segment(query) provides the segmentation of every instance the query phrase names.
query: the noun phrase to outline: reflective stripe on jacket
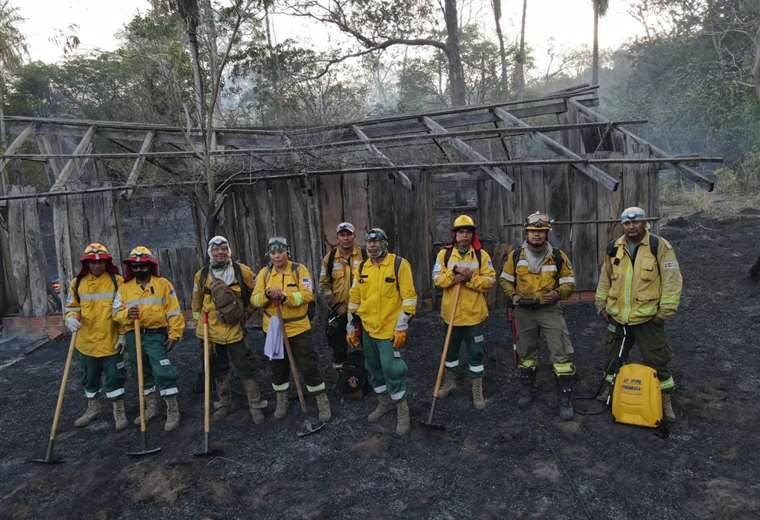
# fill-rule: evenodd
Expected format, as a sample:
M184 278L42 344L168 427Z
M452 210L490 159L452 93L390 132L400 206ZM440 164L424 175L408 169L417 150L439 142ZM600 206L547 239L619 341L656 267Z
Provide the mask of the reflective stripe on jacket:
M273 288L279 288L287 297L282 305L281 310L287 336L292 337L311 329L308 313L309 304L315 300L314 293L314 284L308 269L302 264L298 265L298 277L294 280L292 263L289 259L281 271L272 266L268 277L269 267L262 268L257 274L255 288L251 298L251 304L258 308L263 308L263 331L268 332L270 317L277 315L275 303L266 297L266 289Z
M134 330L134 321L128 317L127 310L131 307L138 307L140 313L141 327L147 329L168 329L168 337L177 340L181 339L185 326L185 322L174 287L168 279L158 276L151 276L145 286L141 287L136 278L132 279L120 286L117 296L113 303L113 315L115 320L124 326L127 331Z
M452 251L447 265L443 265L447 249L442 249L438 254L433 270L433 281L436 287L444 288L441 306L441 317L447 325L450 319L455 295L454 266L471 269L472 273L471 279L463 285L458 306L454 320L454 326L470 326L479 324L488 318L488 309L485 295L495 284L495 271L490 257L486 251L481 249L480 265L478 265L477 256L472 246L463 256L455 246Z
M353 279L353 272L358 269L359 265L363 260L360 246L355 246L349 259L343 257L339 246L334 256L333 265L331 276L328 276L328 262L331 255L328 253L322 260L319 282L319 291L330 309L334 309L341 304L345 304L348 302L350 289Z
M615 241L615 257L606 255L601 270L595 297L597 311L605 310L617 323L634 325L643 323L655 317L667 319L675 314L679 306L683 280L672 244L658 236L657 259L650 249L650 235L647 231L636 251L634 260L627 252L625 235Z
M82 326L77 333L75 347L83 354L94 357L103 357L113 355L117 353L116 345L119 333L119 326L112 318L112 308L116 294L113 281L109 273L105 272L98 277L88 273L81 279L77 295L76 286L76 278L71 281L65 307L65 317L78 316ZM117 285L123 284L122 276L115 274Z
M377 266L371 259L366 260L361 275L358 269L354 274L354 282L350 291L348 311L361 317L363 329L374 339L384 340L393 338L395 330L406 330L408 318L414 315L416 311L417 298L410 263L402 257L399 269L398 289L394 266L396 255L389 252Z
M241 323L228 324L221 321L211 294L206 290L210 287L213 274L209 268L206 280L202 283L200 279L203 269L195 273L192 297L192 312L209 313L209 338L211 342L225 345L237 342L243 339L244 335ZM249 287L254 287L255 283L253 270L245 264L239 263L241 275L245 284ZM228 287L241 299L242 290L238 280L234 280ZM196 324L196 337L203 338L203 326L202 321ZM250 302L243 302L246 307L250 307Z
M560 250L562 261L561 271L558 276L556 262L553 254L547 255L539 273L529 273L528 264L523 247L519 255L517 266L514 265L514 253L510 251L500 276L499 282L507 297L511 299L513 295L517 294L523 298L532 299L542 299L545 294L553 290L557 290L561 300L569 298L572 294L576 286L574 271L568 256Z

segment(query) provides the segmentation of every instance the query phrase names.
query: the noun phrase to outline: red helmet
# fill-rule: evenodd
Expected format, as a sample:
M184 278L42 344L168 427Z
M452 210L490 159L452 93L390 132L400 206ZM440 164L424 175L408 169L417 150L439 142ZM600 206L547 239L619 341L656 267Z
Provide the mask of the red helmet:
M79 260L83 262L88 261L112 260L112 256L108 250L107 247L100 243L91 243L85 248L83 253Z

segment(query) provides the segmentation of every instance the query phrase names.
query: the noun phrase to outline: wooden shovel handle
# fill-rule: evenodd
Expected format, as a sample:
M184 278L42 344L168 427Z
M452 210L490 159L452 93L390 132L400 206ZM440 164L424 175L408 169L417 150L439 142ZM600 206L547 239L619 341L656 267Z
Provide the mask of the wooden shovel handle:
M291 372L292 373L302 412L306 413L306 408L304 395L300 379L300 373L295 361L289 339L287 335L284 321L282 316L281 306L279 302L275 305L278 319L279 317L280 326Z
M135 348L135 352L137 368L138 390L138 397L140 417L140 432L146 432L145 409L144 382L143 355L141 336L141 329L140 318L134 320Z
M73 332L71 338L66 358L61 382L60 386L51 429L49 439L54 440L57 434L67 384L74 351L77 332Z
M437 399L442 379L444 373L445 361L448 351L453 328L453 325L460 298L462 284L458 283L455 290L454 302L452 309L445 339L444 346L440 360L437 376L434 389L433 397Z
M204 355L204 432L207 433L210 431L210 395L211 391L210 376L210 350L209 335L208 312L204 312L203 317L203 333Z

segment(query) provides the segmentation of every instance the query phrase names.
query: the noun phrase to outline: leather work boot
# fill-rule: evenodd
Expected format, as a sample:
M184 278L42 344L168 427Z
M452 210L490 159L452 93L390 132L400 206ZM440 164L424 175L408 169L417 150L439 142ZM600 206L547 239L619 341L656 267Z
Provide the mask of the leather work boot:
M75 420L74 425L76 427L84 427L88 425L95 420L101 411L101 404L98 398L87 399L87 409L80 417Z
M518 401L518 406L520 409L524 409L528 408L534 399L536 393L535 382L536 375L535 373L535 369L529 368L518 368L521 386Z
M255 424L262 424L265 419L262 409L266 408L269 403L265 400L261 400L261 397L259 387L255 379L242 379L243 386L244 386L249 406L250 413ZM229 382L229 378L227 378L228 384Z
M669 422L675 422L677 418L674 412L672 405L672 395L668 392L662 392L663 416Z
M319 421L324 422L330 421L331 417L331 410L329 401L326 391L316 395L315 397L318 409L318 417Z
M153 392L144 397L145 401L145 418L146 424L153 418L158 415L158 397L157 392ZM134 421L134 424L140 426L140 416L138 411L138 414Z
M573 386L573 376L557 376L558 388L559 414L561 420L566 421L574 420L574 412L572 400Z
M282 419L287 416L288 406L288 394L286 390L281 392L276 392L276 409L274 414L274 418L278 420Z
M476 378L472 380L472 391L473 405L475 409L481 410L485 408L485 403L483 391L483 378Z
M113 410L113 415L115 423L115 430L120 431L124 430L128 425L128 421L126 416L124 399L117 399L112 402Z
M406 435L410 430L410 414L408 404L405 398L397 403L397 418L396 435Z
M377 394L378 403L375 409L369 414L368 419L369 422L376 422L380 420L383 416L392 410L392 404L389 394Z
M445 370L444 379L439 389L438 398L441 399L447 397L452 391L456 389L456 373L451 369L446 368Z
M219 420L230 414L232 401L231 384L231 380L230 373L228 372L216 379L216 387L218 400L214 401L213 406L214 407L213 420Z
M176 395L164 397L167 409L166 421L164 427L164 431L174 431L178 428L180 421L180 414Z

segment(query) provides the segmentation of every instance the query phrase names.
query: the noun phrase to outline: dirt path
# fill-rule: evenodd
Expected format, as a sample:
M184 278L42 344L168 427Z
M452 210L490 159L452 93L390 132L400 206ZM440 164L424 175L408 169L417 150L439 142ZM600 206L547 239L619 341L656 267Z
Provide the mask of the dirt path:
M668 326L675 357L672 366L679 388L674 407L681 418L666 441L648 430L612 424L608 415L578 417L570 423L559 422L550 368L541 367L541 397L531 410L520 413L515 404L517 381L512 367L509 328L499 315L488 321L487 409L479 413L470 408L469 387L462 379L457 392L439 404L436 417L448 427L445 432L429 432L416 425L407 440L393 436L393 415L374 426L364 420L374 401L332 403L335 419L323 432L303 439L295 437L302 418L294 400L287 421L255 427L243 409L216 425L212 442L226 453L209 461L189 456L200 445L201 399L190 392L198 358L198 344L188 339L175 350L181 373L183 424L179 433L163 434L160 421L151 424L151 443L164 448L160 456L139 461L124 454L139 445L136 430L114 434L111 421L102 420L81 431L71 426L84 404L77 380L69 384L58 451L68 463L47 468L26 463L27 457L42 456L66 345L62 342L41 349L24 361L0 371L0 518L331 518L611 518L760 518L760 452L758 388L760 381L760 286L746 284L746 270L760 251L753 237L760 236L760 219L755 214L719 220L698 215L672 220L661 232L674 243L685 277L686 289L678 316ZM407 356L413 418L420 421L426 413L443 332L435 316L426 314L413 322ZM568 308L568 320L577 353L580 394L594 390L604 362L600 344L604 329L589 305ZM269 372L263 365L258 376L271 400ZM324 366L328 360L320 331L316 335ZM134 417L136 401L130 397L127 413ZM261 350L260 335L249 339Z

